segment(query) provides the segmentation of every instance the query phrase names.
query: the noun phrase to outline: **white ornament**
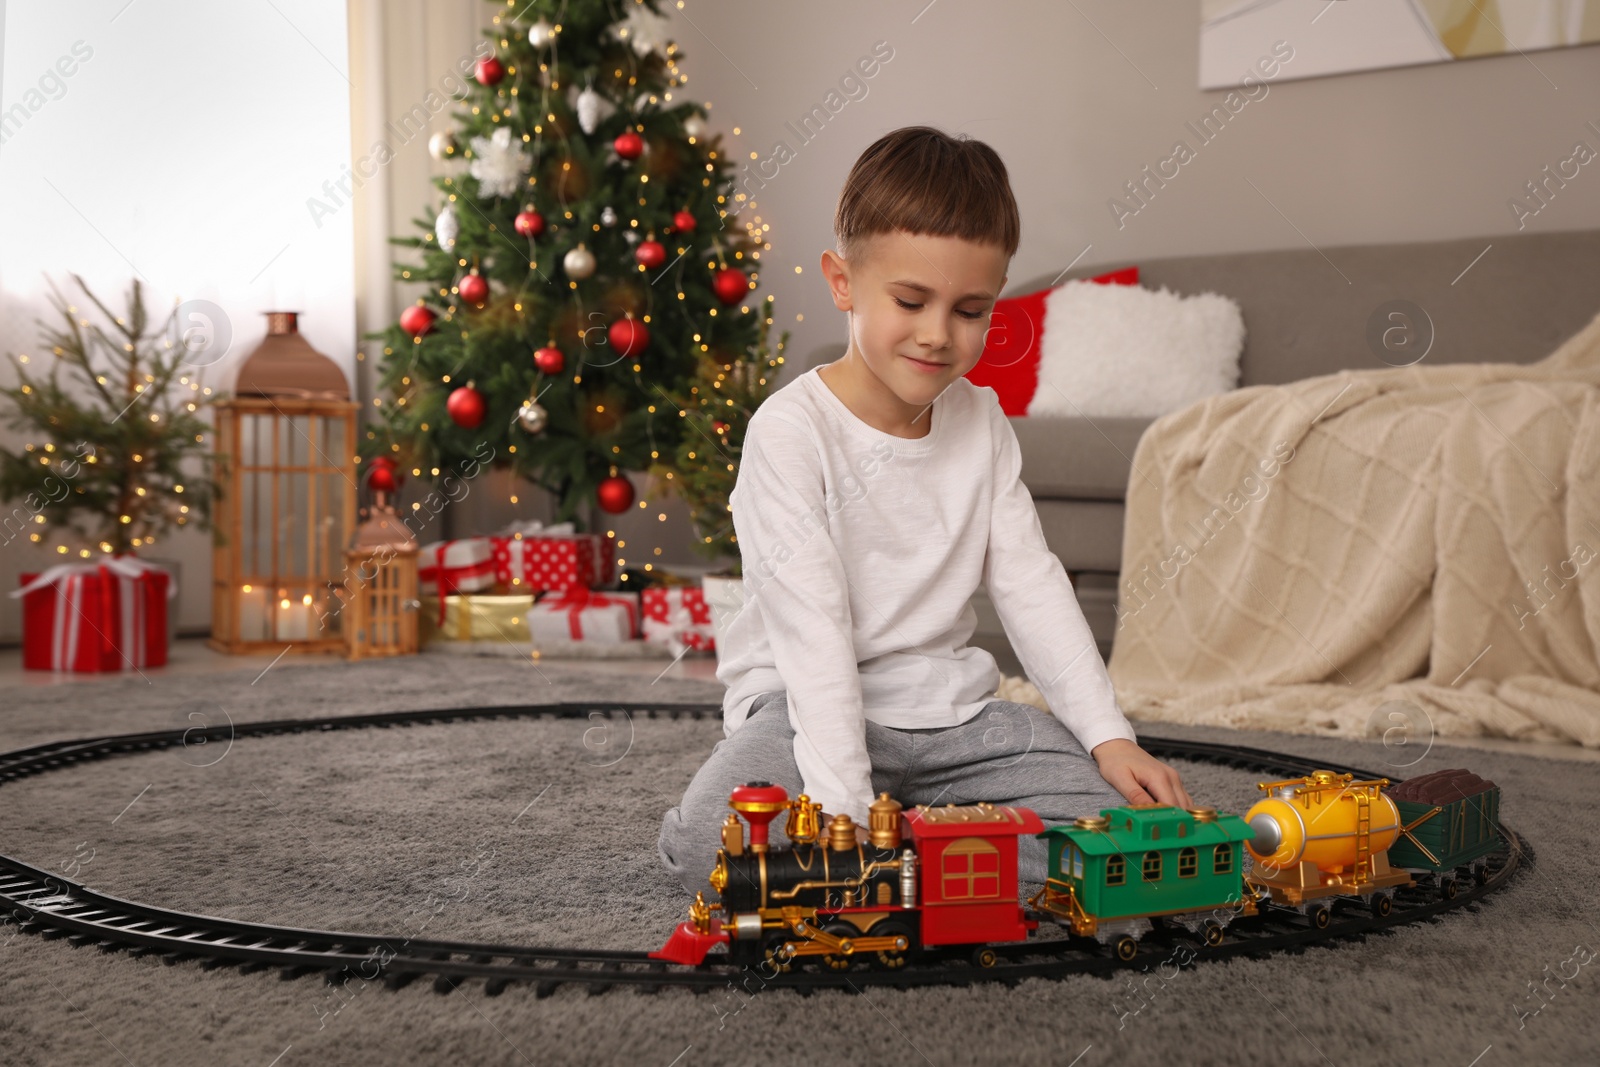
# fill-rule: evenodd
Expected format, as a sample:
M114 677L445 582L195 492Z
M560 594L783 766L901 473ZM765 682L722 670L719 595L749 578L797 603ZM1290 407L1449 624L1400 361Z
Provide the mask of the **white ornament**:
M706 134L706 126L704 120L698 115L692 115L684 121L683 127L685 134L698 140Z
M577 97L576 110L580 127L586 135L593 134L599 121L602 97L590 87L585 87Z
M440 213L436 220L435 231L438 242L442 249L448 251L453 250L459 233L459 222L452 205L447 204Z
M670 20L651 11L642 4L633 4L623 24L611 26L611 34L617 40L630 43L636 54L642 57L654 51L664 53L665 44L671 39Z
M531 155L520 141L513 144L511 128L503 126L495 130L491 138L475 137L470 141L474 155L469 167L472 177L477 179L483 194L502 197L514 195L521 187L524 178L532 167Z
M540 48L548 44L552 36L552 25L542 17L529 27L528 36L529 43L536 48Z
M538 435L546 428L548 421L548 414L545 408L538 403L536 399L530 398L519 409L518 420L523 429L530 434Z
M428 144L429 153L433 159L442 161L453 154L458 146L452 134L444 130L433 134L430 138Z
M612 227L616 225L618 220L617 214L609 204L603 207L600 217L601 224L607 227Z
M596 268L595 256L580 243L578 246L567 252L563 260L563 266L566 273L572 279L579 280L587 278L593 274Z
M631 245L635 244L640 240L640 236L636 230L630 229L624 232L624 239Z

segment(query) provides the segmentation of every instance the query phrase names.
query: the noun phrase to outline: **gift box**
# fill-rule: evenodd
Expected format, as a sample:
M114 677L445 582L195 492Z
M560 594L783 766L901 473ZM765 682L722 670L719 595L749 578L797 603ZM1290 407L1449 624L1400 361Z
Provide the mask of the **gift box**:
M570 522L546 526L536 520L510 527L491 538L495 580L502 588L533 592L562 592L575 586L587 589L609 586L615 581L614 546L611 539L597 534L577 533Z
M419 590L439 598L461 593L470 593L488 590L494 584L493 547L488 537L475 537L457 540L435 542L420 547L418 555L418 572Z
M527 620L534 601L533 595L503 595L460 594L445 596L441 603L437 597L423 597L420 638L425 642L432 640L504 640L514 643L526 643L531 641Z
M168 653L168 600L176 594L176 586L165 571L130 557L116 557L93 563L72 563L52 567L41 573L22 573L22 587L10 594L23 600L23 664L26 669L83 672L134 670L165 665Z
M561 593L544 597L534 605L527 618L534 643L575 641L617 643L634 639L639 632L639 602L637 593L601 592L575 585Z
M682 652L685 647L699 651L713 651L715 647L712 617L701 587L685 585L647 587L640 592L643 634L645 641L671 646L675 654Z

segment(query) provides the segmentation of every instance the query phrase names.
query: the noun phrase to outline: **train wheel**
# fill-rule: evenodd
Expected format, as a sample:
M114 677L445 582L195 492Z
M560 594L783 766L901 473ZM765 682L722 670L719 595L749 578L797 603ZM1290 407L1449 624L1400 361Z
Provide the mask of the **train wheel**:
M1478 861L1472 868L1473 877L1476 884L1481 885L1485 884L1488 880L1488 875L1487 864L1482 861Z
M973 951L972 960L975 965L982 968L992 968L998 961L998 955L992 948L981 947Z
M1206 945L1214 947L1222 943L1225 936L1225 931L1223 925L1216 923L1207 923L1204 929L1204 940Z
M876 954L877 961L883 968L896 969L904 966L907 960L911 941L910 931L904 923L894 920L883 920L870 927L869 936L878 937L896 937L904 939L907 948L896 950L879 950Z
M1458 890L1456 878L1452 875L1441 878L1440 885L1440 892L1443 899L1449 900L1453 899L1457 896Z
M1326 906L1318 905L1311 908L1308 914L1311 924L1317 929L1327 929L1331 922L1331 911Z
M1374 915L1381 918L1386 917L1392 913L1392 898L1387 894L1379 893L1374 895L1371 904L1371 909Z
M1138 952L1138 943L1134 938L1125 935L1117 939L1114 946L1115 954L1120 961L1131 961Z
M855 959L850 949L854 938L858 937L859 933L853 925L839 921L827 923L822 928L824 932L841 939L841 952L831 952L820 957L825 967L837 971L844 971L851 967Z

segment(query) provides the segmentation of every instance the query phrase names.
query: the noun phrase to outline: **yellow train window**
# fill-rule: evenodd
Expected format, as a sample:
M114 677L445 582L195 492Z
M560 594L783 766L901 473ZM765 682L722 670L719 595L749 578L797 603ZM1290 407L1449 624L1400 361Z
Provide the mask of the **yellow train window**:
M1160 881L1162 873L1162 854L1153 850L1144 855L1142 867L1142 876L1144 881L1151 882Z
M1105 881L1106 886L1119 886L1125 884L1125 860L1122 855L1118 854L1108 857L1106 864Z
M1198 862L1196 849L1192 847L1186 847L1180 851L1179 857L1178 874L1180 878L1196 877L1197 873Z
M1214 847L1213 862L1213 874L1224 874L1231 873L1233 866L1233 856L1230 844L1219 844Z

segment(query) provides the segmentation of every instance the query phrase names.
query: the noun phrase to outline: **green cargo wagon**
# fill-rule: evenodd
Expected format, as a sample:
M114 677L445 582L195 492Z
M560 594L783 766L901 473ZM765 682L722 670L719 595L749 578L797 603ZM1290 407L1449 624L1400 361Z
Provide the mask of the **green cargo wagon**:
M1500 788L1469 771L1460 768L1442 770L1405 780L1387 790L1388 797L1396 803L1401 819L1401 834L1388 851L1389 865L1411 871L1421 883L1430 879L1445 899L1457 896L1457 880L1465 873L1481 883L1485 875L1486 857L1500 847Z

